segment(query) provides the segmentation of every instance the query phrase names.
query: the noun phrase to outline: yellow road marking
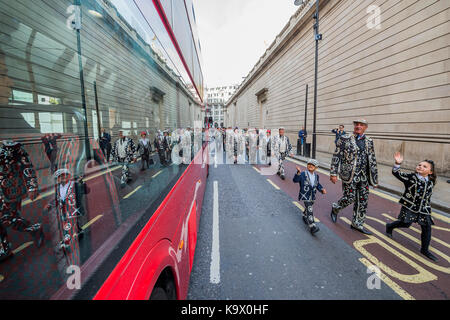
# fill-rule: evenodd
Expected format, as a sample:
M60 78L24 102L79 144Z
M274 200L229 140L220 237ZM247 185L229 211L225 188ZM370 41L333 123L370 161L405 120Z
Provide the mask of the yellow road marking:
M159 171L155 174L151 177L154 178L162 172L162 170Z
M84 179L84 181L88 181L97 177L103 175L107 173L109 173L118 169L122 167L119 165L102 172L98 173L92 176L87 177L89 178Z
M269 179L266 180L276 189L279 190L281 189Z
M432 217L442 221L450 224L450 218L447 217L443 215L439 214L435 212L432 212L431 215Z
M293 201L294 206L295 205L303 212L305 209L303 206L296 201ZM320 220L316 217L314 217L314 218L316 222L320 222Z
M31 241L29 242L23 243L22 245L12 251L15 255L16 254L25 249L33 244L33 242Z
M431 261L413 252L392 239L386 236L370 226L365 223L365 227L373 233L388 243L398 248L404 252L411 256L420 262L438 271L448 274L450 274L450 268L443 267L431 262ZM383 224L385 223L378 219L370 217L366 217ZM341 219L350 224L350 222L346 217L341 217ZM391 248L387 249L389 250L398 252L394 255L399 255L400 253L395 250L391 250ZM380 242L384 244L381 240Z
M127 199L128 198L136 192L141 188L142 188L142 185L139 186L134 190L125 196L124 195L124 199Z
M379 276L382 281L387 285L402 298L405 300L414 300L416 299L403 289L396 283L382 272L380 272ZM364 258L360 258L359 261L365 265L367 267L373 266L372 265L368 259Z
M377 190L370 189L370 192L376 195L386 199L390 200L394 202L398 202L400 198L399 197L395 197L384 193Z
M97 215L97 216L89 221L89 222L82 226L83 231L84 230L87 229L87 228L98 220L102 217L104 216L102 215Z
M296 201L293 201L293 204L297 206L301 211L303 211L306 209Z
M450 244L449 244L446 242L434 237L431 238L431 239L449 248L450 248ZM450 231L450 229L433 226L431 227L434 229L438 229L446 231ZM409 227L410 230L412 230L417 233L421 233L421 230L418 229L413 227ZM393 217L392 217L385 213L382 214L382 215L392 220L397 220Z
M54 192L54 190L43 193L43 194L40 195L35 199L33 201L29 199L23 200L22 202L22 206L24 206L36 201L40 200L44 198L53 194Z
M425 283L433 280L437 280L437 276L436 276L404 255L376 237L372 235L366 235L367 238L363 240L358 240L353 243L353 246L364 256L381 270L385 272L389 275L402 281L415 284ZM377 244L418 271L416 274L402 274L390 268L365 249L366 245ZM374 229L366 224L365 227L381 238L385 238L386 242L393 244L398 247L403 251L412 255L419 261L424 260L419 257L407 249L389 238L382 235ZM350 225L351 223L346 217L340 217L343 221Z
M421 244L421 242L420 240L397 228L396 231L398 233L411 240L416 243ZM448 261L446 262L450 262L450 257L449 257L440 251L430 246L429 249L429 250L433 251L442 257ZM383 225L385 225L385 223L379 219L367 216L368 219L378 222Z
M253 166L254 169L259 173L260 173L260 170Z

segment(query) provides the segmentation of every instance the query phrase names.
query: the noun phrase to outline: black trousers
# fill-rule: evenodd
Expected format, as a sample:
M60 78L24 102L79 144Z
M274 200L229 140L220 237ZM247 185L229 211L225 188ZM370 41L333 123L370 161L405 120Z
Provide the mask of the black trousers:
M0 200L1 209L0 214L0 257L10 251L10 248L8 239L7 228L10 227L14 230L21 232L35 233L37 231L41 228L41 223L33 224L21 216L22 203L21 205L22 198L15 201L8 202Z
M431 241L431 231L432 229L431 224L427 224L429 225L420 225L422 230L421 235L421 250L428 253L428 249ZM396 228L408 228L413 224L411 223L407 223L400 220L398 220L386 225L388 229L392 230Z
M107 162L109 162L110 157L111 153L112 146L111 145L107 145L105 146L101 146L101 149L105 157Z
M141 169L145 169L146 166L147 170L150 166L150 154L148 153L143 153L141 156Z

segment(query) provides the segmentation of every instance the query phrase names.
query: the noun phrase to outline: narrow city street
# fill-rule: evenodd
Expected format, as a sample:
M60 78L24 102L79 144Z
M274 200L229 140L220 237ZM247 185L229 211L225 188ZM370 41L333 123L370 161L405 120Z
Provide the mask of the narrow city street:
M261 176L260 166L246 165L210 165L210 172L207 184L188 299L448 299L450 285L448 217L436 214L431 249L440 259L436 264L420 254L420 232L415 225L408 230L395 231L393 241L384 234L384 224L397 216L400 206L394 202L395 197L373 189L369 201L369 210L365 225L374 235L366 236L349 228L353 209L348 207L339 216L336 224L332 223L329 215L331 204L341 196L340 181L335 186L331 183L325 170L319 170L320 182L329 191L327 195L318 194L314 210L320 231L312 236L300 217L303 204L298 201L298 185L292 182L296 164L306 169L304 163L292 159L285 162L286 180L282 181L279 176ZM377 287L374 274L367 266L374 265L381 269L381 285Z

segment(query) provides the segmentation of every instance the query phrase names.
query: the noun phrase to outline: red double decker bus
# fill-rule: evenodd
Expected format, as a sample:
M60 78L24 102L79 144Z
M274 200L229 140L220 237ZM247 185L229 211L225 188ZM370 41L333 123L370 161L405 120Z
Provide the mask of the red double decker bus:
M87 0L39 1L18 0L14 1L0 0L0 173L2 181L0 188L1 243L0 252L0 299L182 299L186 297L196 244L197 231L208 170L206 145L193 146L191 158L180 163L170 161L166 153L162 162L156 141L165 130L172 147L179 152L177 133L182 128L193 127L196 121L202 122L203 77L201 67L201 51L195 25L195 14L192 1ZM139 153L131 147L117 148L130 138L136 147L143 131L152 147L149 166L144 166ZM124 166L128 171L128 181L123 181ZM123 151L129 158L125 166Z

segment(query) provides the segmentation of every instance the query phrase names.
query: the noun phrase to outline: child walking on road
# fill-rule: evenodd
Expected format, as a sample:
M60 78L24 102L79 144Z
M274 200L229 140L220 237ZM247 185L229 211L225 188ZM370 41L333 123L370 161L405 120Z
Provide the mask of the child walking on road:
M315 223L313 213L313 206L315 199L316 189L323 194L326 194L326 191L320 183L319 180L319 176L315 172L318 167L318 161L314 159L310 159L307 164L307 170L302 172L301 171L300 167L296 166L297 172L293 179L294 183L300 183L299 201L304 201L305 206L305 210L303 213L303 221L309 226L311 234L313 234L319 231L319 227Z
M429 252L429 247L431 239L431 227L434 223L431 216L431 212L430 199L432 194L432 190L436 183L436 176L433 160L425 160L419 163L416 168L415 173L407 173L400 170L400 166L403 161L403 157L398 151L394 155L395 164L391 173L405 185L405 191L399 202L402 206L398 220L386 225L386 234L392 238L392 231L396 228L409 228L414 221L421 226L422 231L421 236L421 248L420 252L428 258L434 261L438 260L434 255Z

